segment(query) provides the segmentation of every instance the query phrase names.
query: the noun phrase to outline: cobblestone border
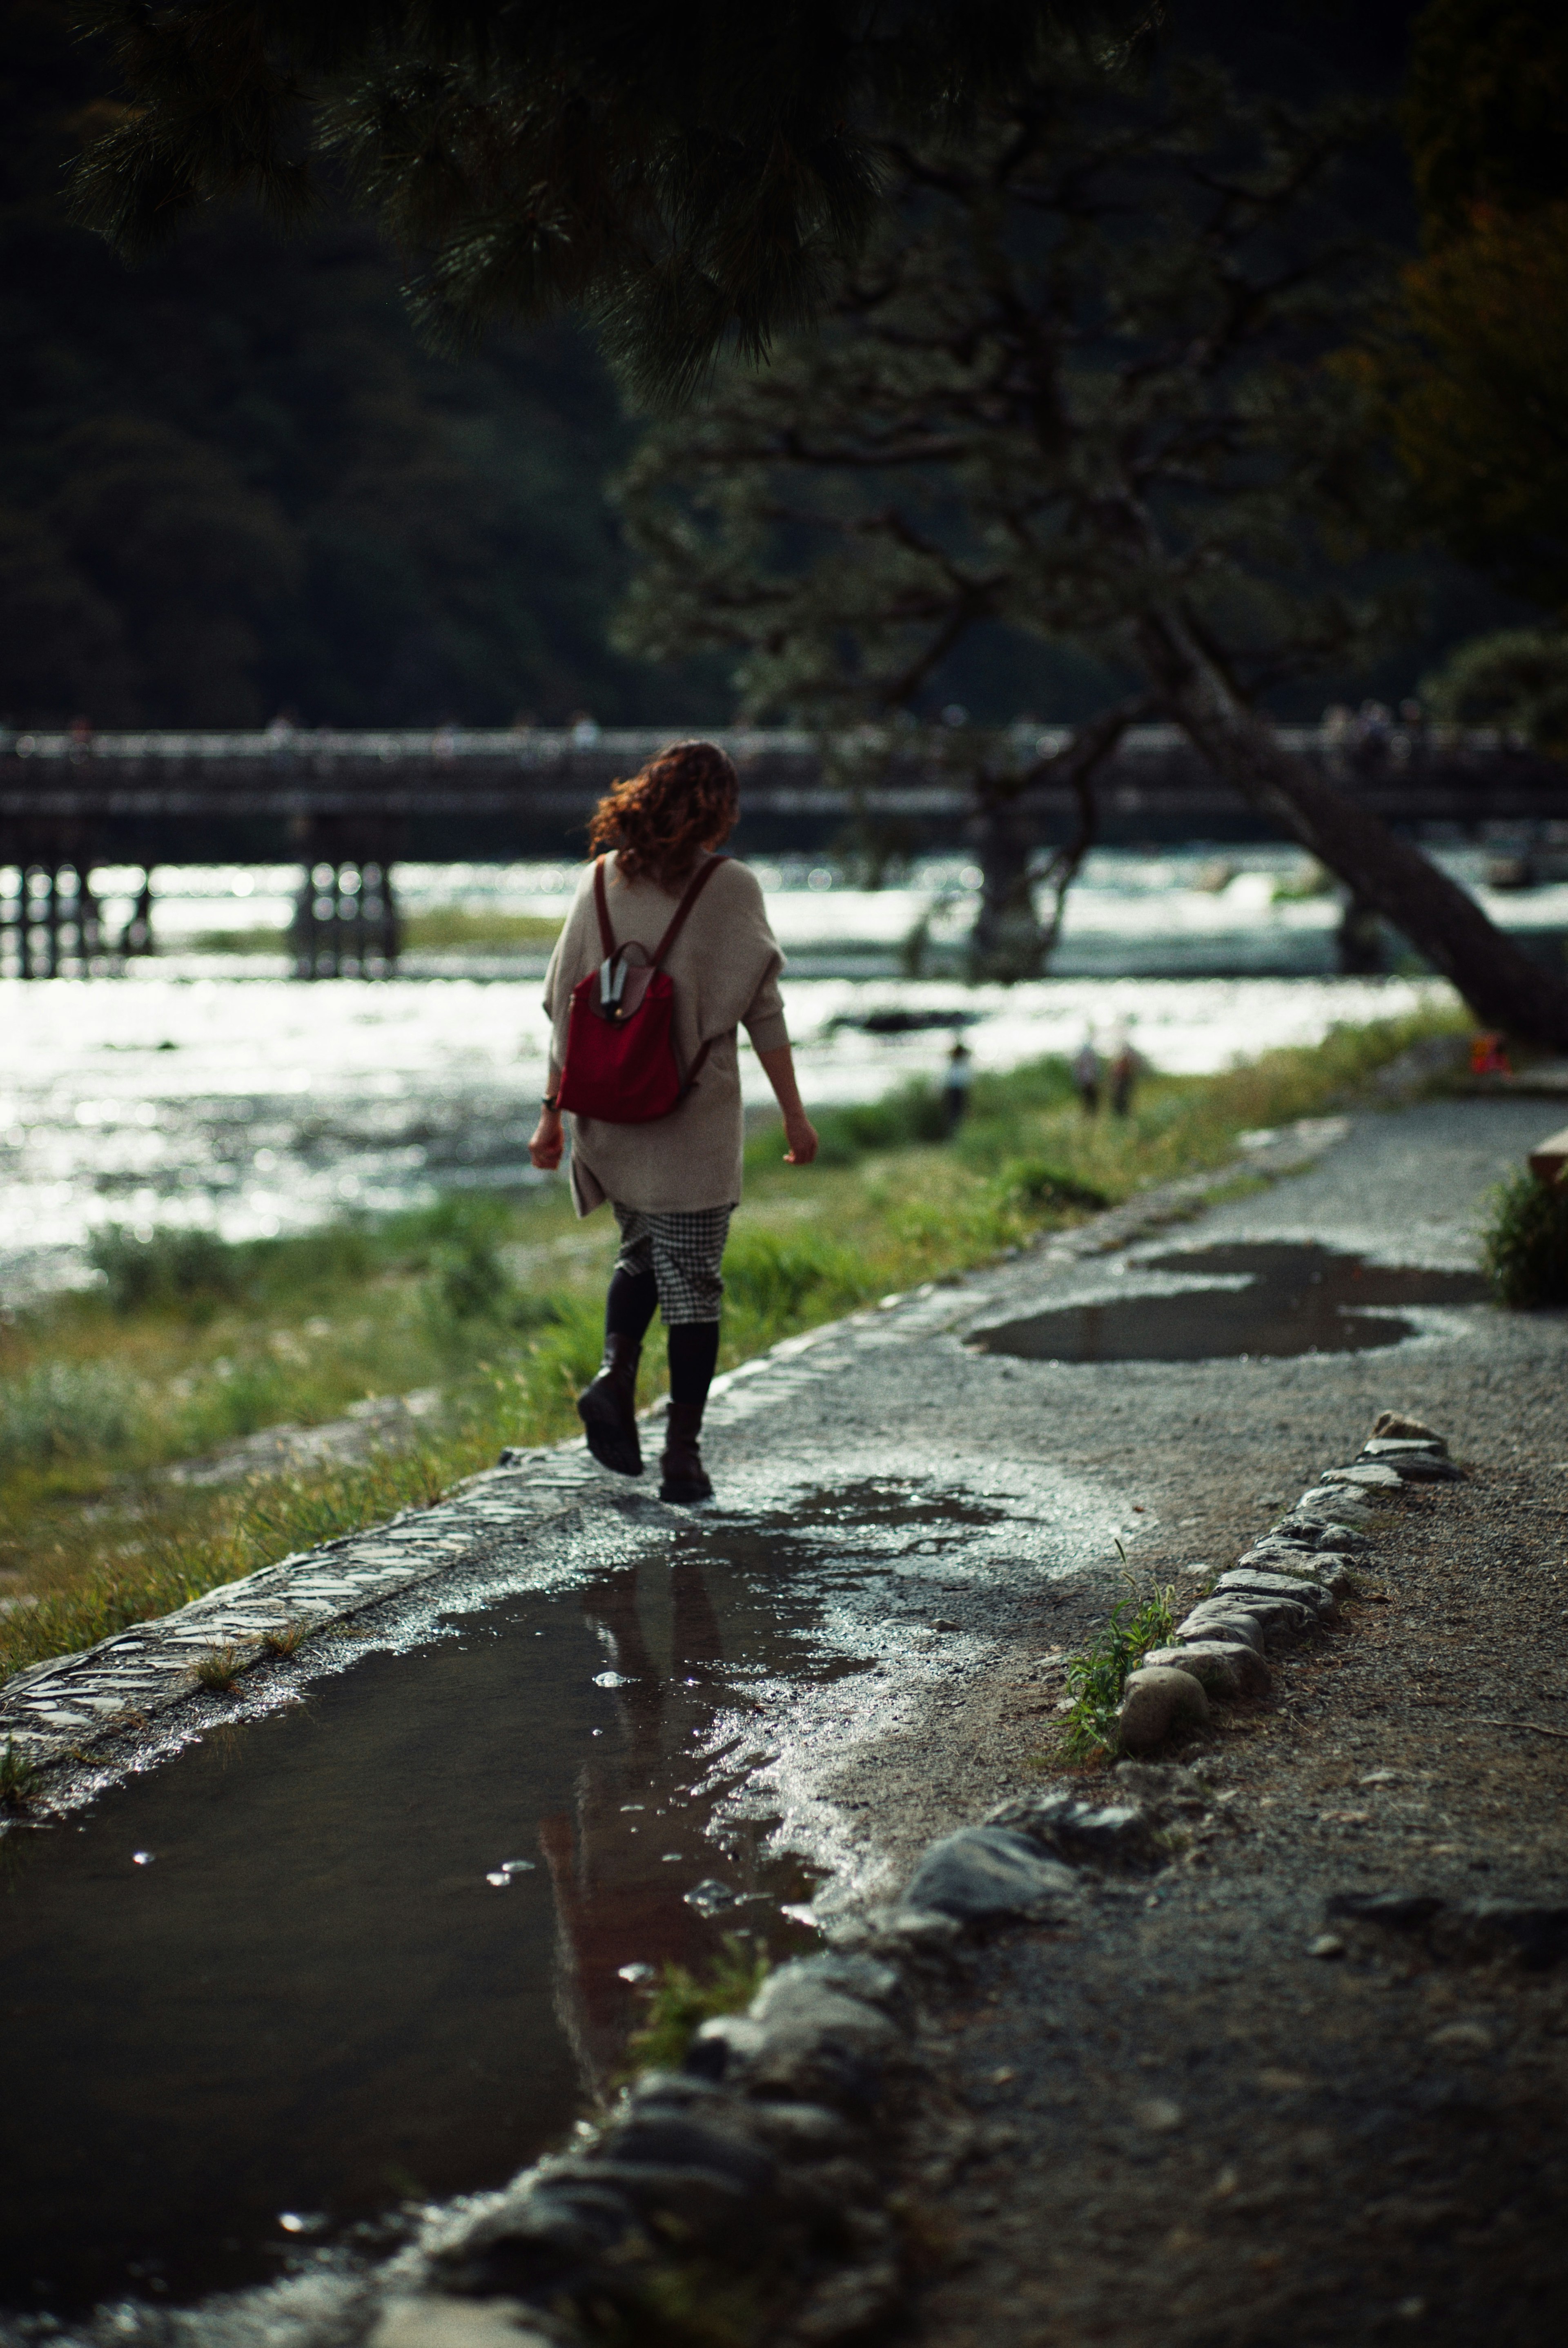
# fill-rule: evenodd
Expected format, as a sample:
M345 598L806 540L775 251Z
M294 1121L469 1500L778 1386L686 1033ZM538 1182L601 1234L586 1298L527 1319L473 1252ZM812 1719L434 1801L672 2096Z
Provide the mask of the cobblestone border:
M312 1632L479 1558L503 1536L524 1536L618 1491L574 1437L554 1447L503 1452L500 1466L468 1479L435 1505L291 1556L201 1596L169 1615L136 1624L84 1651L40 1662L0 1685L0 1744L38 1770L78 1761L96 1741L137 1731L199 1691L193 1666L214 1650L233 1649L240 1668L266 1659L265 1637L292 1624ZM1306 1169L1349 1130L1347 1117L1302 1120L1279 1133L1251 1137L1241 1156L1217 1169L1161 1186L980 1272L948 1283L934 1283L787 1340L715 1380L705 1424L715 1431L732 1428L850 1364L862 1353L942 1331L1016 1295L1020 1255L1045 1274L1117 1250L1197 1212L1240 1175L1272 1179Z

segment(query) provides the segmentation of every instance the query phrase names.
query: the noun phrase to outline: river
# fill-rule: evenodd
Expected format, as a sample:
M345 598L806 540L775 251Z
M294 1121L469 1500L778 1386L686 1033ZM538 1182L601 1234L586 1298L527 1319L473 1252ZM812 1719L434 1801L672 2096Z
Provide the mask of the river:
M98 1224L208 1223L233 1240L297 1230L349 1210L386 1210L455 1185L529 1181L525 1143L546 1070L540 953L415 953L389 981L294 983L281 954L214 953L199 942L214 929L285 920L290 873L189 870L159 875L158 954L120 979L0 982L6 1042L0 1066L0 1300L84 1278L84 1244ZM1337 908L1330 897L1289 895L1290 850L1245 850L1222 871L1194 855L1102 857L1075 896L1056 976L1010 988L898 975L901 943L922 920L939 950L962 937L979 876L958 861L926 868L907 886L866 891L832 867L761 868L774 921L790 958L786 1000L807 1102L858 1100L938 1068L960 1026L980 1069L1000 1069L1125 1029L1150 1066L1173 1072L1208 1072L1272 1045L1316 1042L1333 1025L1406 1013L1447 993L1431 979L1326 976ZM415 868L404 878L405 907L560 913L575 868ZM1568 919L1568 888L1530 891L1532 920ZM742 1064L748 1103L769 1098L760 1067L747 1050Z

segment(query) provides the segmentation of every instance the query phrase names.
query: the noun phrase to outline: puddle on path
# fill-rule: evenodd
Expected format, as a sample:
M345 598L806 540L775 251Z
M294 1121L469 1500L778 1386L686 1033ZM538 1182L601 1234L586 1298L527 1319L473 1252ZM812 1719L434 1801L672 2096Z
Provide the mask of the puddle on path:
M475 1587L410 1611L395 1652L368 1652L266 1714L207 1731L176 1759L110 1791L87 1812L0 1843L4 2008L0 2072L14 2160L0 2208L0 2304L67 2312L122 2293L177 2301L276 2277L302 2249L342 2241L405 2198L434 2199L498 2183L561 2137L616 2066L641 2006L625 1968L708 1960L724 1931L752 1930L777 1952L811 1937L783 1911L811 1895L812 1869L771 1847L766 1770L803 1708L842 1743L845 1694L862 1684L871 1705L879 1656L918 1646L945 1673L928 1622L949 1556L1017 1533L1017 1511L914 1482L868 1481L795 1497L786 1513L705 1516L673 1533L663 1511L613 1509L590 1570L582 1529L559 1536L556 1588ZM715 1880L734 1896L716 1909L688 1895Z
M1217 1246L1128 1262L1128 1285L1148 1273L1181 1274L1184 1284L1177 1292L1133 1292L1112 1301L1067 1307L987 1329L971 1341L978 1351L1059 1363L1163 1361L1285 1356L1390 1346L1415 1334L1417 1324L1387 1308L1465 1305L1486 1301L1491 1291L1480 1273L1386 1267L1313 1243L1253 1242Z

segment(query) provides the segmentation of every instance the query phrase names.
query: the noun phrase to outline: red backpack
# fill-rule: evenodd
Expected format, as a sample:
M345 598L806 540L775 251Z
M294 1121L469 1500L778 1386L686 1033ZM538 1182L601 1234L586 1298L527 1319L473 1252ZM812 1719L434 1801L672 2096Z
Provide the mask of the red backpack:
M646 953L639 944L618 947L610 922L602 856L595 861L594 897L604 958L598 970L579 983L571 995L566 1060L558 1097L560 1107L578 1115L616 1124L638 1124L661 1119L677 1107L695 1085L712 1045L702 1044L682 1082L672 1039L674 983L661 967L702 891L723 859L712 857L695 872L651 958L633 964L627 956Z

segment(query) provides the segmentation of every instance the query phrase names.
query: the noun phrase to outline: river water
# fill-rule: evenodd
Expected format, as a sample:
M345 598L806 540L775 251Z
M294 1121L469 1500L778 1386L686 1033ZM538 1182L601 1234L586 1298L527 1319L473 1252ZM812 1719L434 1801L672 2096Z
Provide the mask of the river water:
M525 1140L544 1079L547 1032L539 1000L544 953L412 953L395 980L297 984L281 954L212 952L210 932L283 922L292 871L161 870L154 923L161 951L122 978L0 983L0 1299L83 1278L83 1243L100 1223L206 1222L233 1240L293 1231L351 1209L387 1209L458 1184L528 1181ZM972 915L979 874L957 860L929 864L900 888L860 890L832 866L758 867L790 965L786 1001L808 1102L867 1098L911 1076L934 1075L960 1026L981 1069L999 1069L1124 1030L1154 1068L1204 1073L1276 1045L1316 1042L1334 1024L1396 1014L1445 996L1430 979L1332 977L1333 899L1287 893L1300 864L1286 850L1245 850L1223 866L1193 851L1153 858L1111 851L1093 861L1072 901L1056 975L1012 989L899 975L902 945L917 923L950 960ZM411 868L402 878L404 907L560 915L578 868ZM1568 917L1568 889L1553 887L1495 904L1535 922ZM748 1050L742 1057L748 1102L766 1106L766 1080Z

